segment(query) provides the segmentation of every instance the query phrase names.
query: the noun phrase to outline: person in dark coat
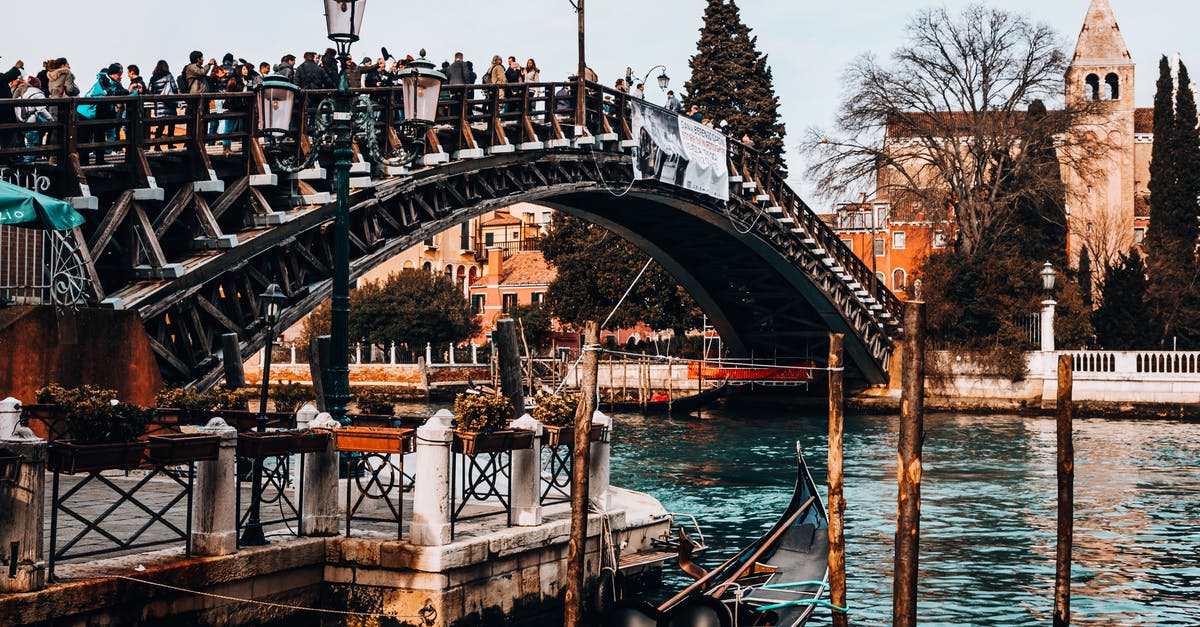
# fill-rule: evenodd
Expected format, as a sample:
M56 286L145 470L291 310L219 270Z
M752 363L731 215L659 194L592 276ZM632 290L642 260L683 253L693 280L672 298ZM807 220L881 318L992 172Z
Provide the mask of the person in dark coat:
M316 62L316 53L307 51L304 55L304 62L295 70L295 82L302 89L329 89L335 86L332 82L327 73Z
M447 78L447 84L452 85L468 84L466 77L466 65L463 53L459 52L454 55L454 62L450 64L446 72Z
M24 66L23 61L18 60L11 69L0 76L0 99L8 99L12 98L10 83L21 77ZM13 130L0 131L0 150L14 147L19 136L17 132ZM11 124L17 122L17 115L15 107L0 107L0 124Z
M339 83L340 65L338 61L336 52L333 48L328 48L320 59L320 65L327 75L331 86L336 88Z

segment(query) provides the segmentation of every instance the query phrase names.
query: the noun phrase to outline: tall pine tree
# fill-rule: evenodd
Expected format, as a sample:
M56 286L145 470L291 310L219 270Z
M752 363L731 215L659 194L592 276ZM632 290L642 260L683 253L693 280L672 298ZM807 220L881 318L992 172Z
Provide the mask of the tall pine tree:
M1093 287L1094 283L1092 273L1090 255L1086 246L1081 248L1078 266L1078 280L1081 290L1081 297L1087 312L1090 313L1093 307Z
M1150 168L1150 224L1147 234L1147 258L1148 274L1147 299L1154 332L1153 341L1160 345L1174 344L1176 338L1182 346L1195 346L1198 342L1197 297L1195 248L1197 244L1200 184L1200 138L1198 133L1196 104L1186 66L1180 63L1177 89L1171 75L1170 65L1165 56L1161 60L1154 111L1155 137Z
M748 135L756 147L778 166L785 166L784 145L785 127L779 118L779 101L773 89L773 75L766 55L760 54L756 47L758 38L751 35L751 29L742 22L739 9L733 0L708 0L697 53L690 58L691 77L686 83L685 109L697 105L703 116L718 124L723 121L728 122L728 134L736 140Z
M1149 313L1146 304L1146 268L1140 255L1135 248L1127 254L1122 253L1116 262L1106 267L1104 281L1101 293L1101 304L1093 316L1095 330L1100 344L1104 348L1110 350L1142 349L1157 339L1151 330Z

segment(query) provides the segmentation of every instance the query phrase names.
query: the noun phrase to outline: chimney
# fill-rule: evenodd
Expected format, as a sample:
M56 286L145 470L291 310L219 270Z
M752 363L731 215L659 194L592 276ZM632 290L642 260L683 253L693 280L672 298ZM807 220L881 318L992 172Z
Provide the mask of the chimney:
M503 262L503 249L500 247L492 247L487 249L488 273L492 279L487 283L492 286L498 286L502 280Z

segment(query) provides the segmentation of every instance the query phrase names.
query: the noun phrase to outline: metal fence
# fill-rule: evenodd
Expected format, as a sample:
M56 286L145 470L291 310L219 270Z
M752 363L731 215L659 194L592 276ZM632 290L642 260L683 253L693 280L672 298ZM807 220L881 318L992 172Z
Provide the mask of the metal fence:
M70 233L29 229L0 225L0 297L14 304L37 305L71 305L81 301L86 291L87 281L75 241Z

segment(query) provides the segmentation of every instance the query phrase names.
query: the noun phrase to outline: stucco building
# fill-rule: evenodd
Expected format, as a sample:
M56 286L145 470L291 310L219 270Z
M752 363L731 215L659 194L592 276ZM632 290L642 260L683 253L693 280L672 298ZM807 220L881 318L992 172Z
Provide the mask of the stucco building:
M1072 265L1077 264L1082 247L1086 246L1093 259L1103 261L1142 243L1149 220L1149 166L1153 141L1153 109L1136 107L1135 95L1136 68L1108 0L1091 0L1065 78L1064 101L1069 104L1091 101L1096 112L1085 121L1086 130L1107 149L1095 175L1084 177L1064 165L1063 176L1067 189L1065 209L1068 220L1067 248ZM873 199L841 204L824 218L837 230L842 239L900 298L908 298L914 277L932 252L947 245L953 238L954 223L930 220L920 211L905 207L900 211L879 181ZM904 129L890 126L887 141L904 142ZM888 174L880 170L878 178L885 182Z

